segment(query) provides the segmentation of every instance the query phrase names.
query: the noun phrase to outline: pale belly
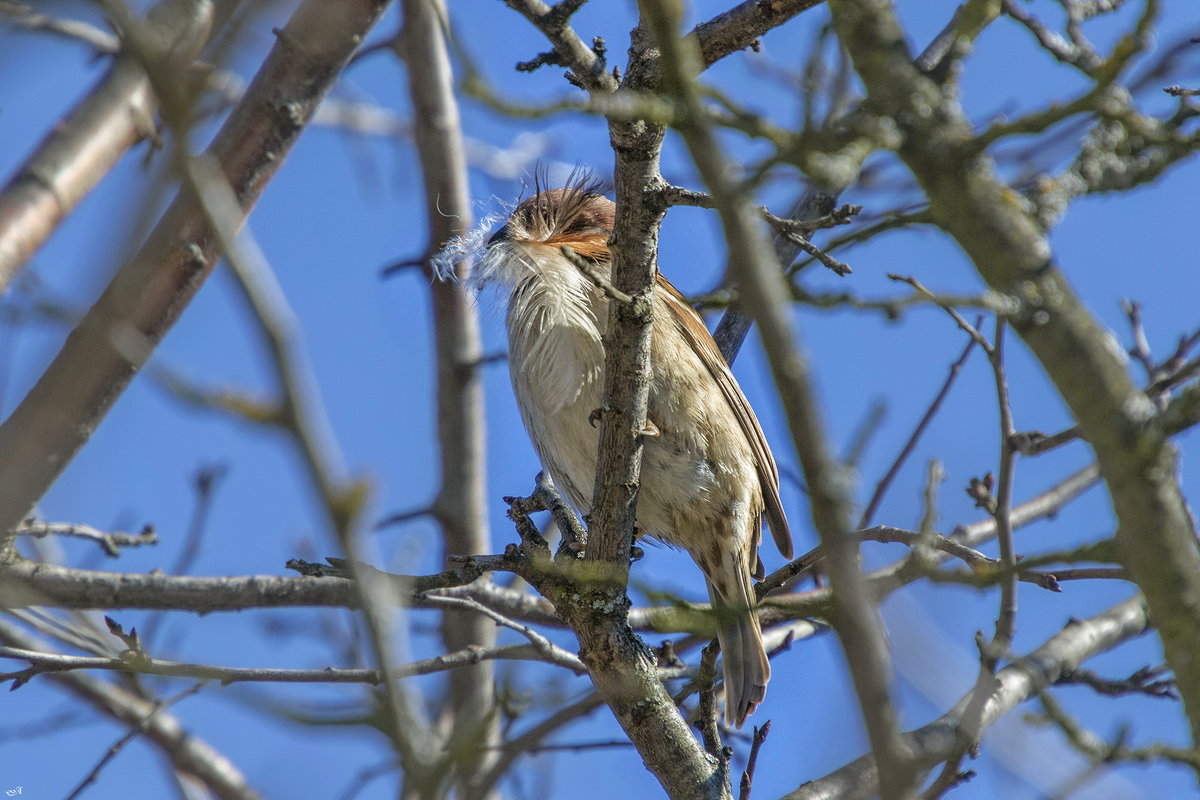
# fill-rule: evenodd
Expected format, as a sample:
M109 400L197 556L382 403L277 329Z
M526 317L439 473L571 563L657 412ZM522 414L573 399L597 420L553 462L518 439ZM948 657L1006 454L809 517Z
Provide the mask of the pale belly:
M749 451L733 468L719 466L701 439L683 436L652 415L651 419L660 434L645 437L636 523L640 533L692 551L697 536L703 538L703 530L715 527L745 531L757 486ZM574 401L561 408L549 408L538 402L521 404L523 420L542 462L567 500L586 515L590 510L596 475L599 428L587 421L602 404L600 380L584 383ZM514 381L527 382L527 376L514 375ZM651 407L659 406L652 392Z

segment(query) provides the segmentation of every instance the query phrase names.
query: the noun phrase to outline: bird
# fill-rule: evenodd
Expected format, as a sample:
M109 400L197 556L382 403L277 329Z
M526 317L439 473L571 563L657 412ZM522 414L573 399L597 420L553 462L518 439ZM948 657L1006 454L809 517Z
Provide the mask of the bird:
M771 671L755 609L756 599L752 578L763 576L758 552L764 516L782 556L792 558L792 538L780 497L778 468L756 416L701 317L660 273L653 290L648 419L635 521L638 534L686 550L704 575L723 658L726 724L739 727L763 700ZM607 328L609 296L562 249L567 246L599 276L611 276L610 241L617 207L589 175L578 175L563 187L541 190L516 205L505 224L492 235L476 265L475 282L503 287L508 299L505 316L511 381L521 417L544 468L568 501L586 516L590 510L597 467L598 433L594 416L603 404L604 336Z

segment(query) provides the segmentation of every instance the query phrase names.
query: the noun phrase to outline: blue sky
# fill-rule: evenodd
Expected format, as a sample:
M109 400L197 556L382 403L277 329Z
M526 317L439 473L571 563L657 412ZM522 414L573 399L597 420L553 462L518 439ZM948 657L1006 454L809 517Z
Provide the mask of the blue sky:
M420 254L426 246L418 165L410 142L317 126L305 133L249 221L299 319L335 433L351 470L373 481L371 519L426 504L437 487L427 281L413 270L383 281L380 268ZM126 529L156 524L162 544L107 560L82 541L49 542L67 564L132 572L169 568L179 552L195 502L189 479L204 464L226 466L193 572L202 575L283 574L286 559L336 553L287 441L271 432L182 406L144 376L136 380L39 507L44 518ZM1141 302L1151 345L1160 358L1197 325L1195 251L1190 225L1200 169L1193 159L1145 190L1078 201L1052 236L1057 260L1091 308L1127 344L1122 297ZM922 308L893 324L872 313L799 309L795 316L814 369L831 441L844 450L874 403L886 402L887 416L860 464L858 497L865 502L965 343L945 314ZM29 314L31 293L82 310L91 303L170 194L154 188L162 161L140 148L128 155L34 258L29 269L37 285L0 302L23 316L0 331L0 411L10 412L62 343L66 327ZM386 760L384 743L367 729L289 724L263 707L346 707L362 696L357 688L211 687L175 708L190 728L230 756L266 797L338 797L358 771ZM774 797L861 754L867 745L833 636L800 642L776 660L768 701L752 721L774 721L756 782L755 798ZM973 631L992 628L995 594L941 586L906 592L883 605L897 666L903 725L914 728L943 713L974 681ZM337 643L354 629L348 613L299 610L207 615L172 614L160 623L156 655L204 663L299 667L339 665ZM990 371L977 353L877 515L876 522L916 527L927 460L939 458L948 474L938 504L941 531L979 518L962 486L995 467L998 435ZM80 45L3 30L0 47L0 172L9 173L105 68ZM90 716L46 738L28 735L41 719L70 710L73 702L40 679L2 700L0 791L22 786L27 798L62 797L124 731ZM223 267L206 285L159 350L155 359L205 385L270 393L270 371ZM1074 95L1081 84L1037 49L1022 28L1003 19L984 34L963 75L963 104L980 122ZM875 297L903 294L885 273L911 274L938 291L977 293L982 285L962 253L942 234L926 229L886 235L840 255L856 270L848 279L809 269L805 286ZM548 48L538 33L501 3L475 0L452 8L456 34L505 96L534 102L574 95L556 67L519 75L510 66ZM977 778L952 796L1033 798L1060 788L1086 767L1053 733L1024 723L1019 710L986 743ZM542 163L612 172L603 121L576 114L516 121L464 100L463 130L476 143L510 149L537 142ZM798 70L826 11L818 9L764 39L761 55L735 54L704 76L750 107L786 124L797 118L795 91L772 73ZM657 788L631 748L532 757L522 763L513 797L656 796ZM496 551L514 539L500 496L528 492L538 466L515 409L504 364L487 367L489 508ZM705 292L718 282L724 264L718 224L712 212L675 208L663 228L661 268L684 292ZM1022 583L1016 652L1034 649L1073 617L1091 616L1130 595L1127 584L1078 582L1056 596ZM1061 693L1071 710L1105 736L1129 721L1134 743L1187 741L1180 709L1168 700L1102 700L1074 688ZM1112 532L1112 518L1103 493L1095 489L1056 518L1021 532L1016 549L1029 554L1067 548ZM1055 431L1069 424L1065 409L1025 348L1009 338L1009 370L1017 428ZM154 750L136 742L107 767L88 797L170 796ZM385 54L352 67L332 95L408 114L402 67ZM1196 785L1182 770L1158 766L1119 768L1088 784L1088 798L1179 797ZM795 472L795 457L756 341L735 367L785 471ZM437 532L431 522L418 521L374 535L382 565L403 572L436 571ZM700 600L704 587L686 556L650 547L631 575L635 584ZM1078 443L1018 465L1016 498L1025 499L1088 462L1086 447ZM580 35L605 37L612 61L622 62L633 4L592 2L575 20ZM498 670L546 705L584 693L587 681L505 667ZM1162 658L1153 637L1145 637L1088 665L1114 678ZM901 10L918 49L941 28L955 4L902 2ZM480 217L522 192L521 179L472 171ZM291 7L285 3L262 15L235 70L248 77ZM784 499L801 553L815 543L802 491L785 481ZM606 710L558 736L560 743L603 741L620 735ZM662 163L671 181L700 189L685 152L671 136ZM843 197L877 214L897 202L888 190L862 186ZM788 174L767 187L760 200L782 212L801 186ZM1167 3L1164 42L1197 30L1182 4ZM504 349L501 315L482 296L486 352ZM1195 499L1200 479L1186 452L1196 436L1180 438L1184 492ZM431 616L412 616L415 654L426 655ZM393 784L386 777L363 788L361 798L391 797ZM1147 110L1168 111L1175 102L1156 89L1147 93ZM689 19L707 19L728 4L697 1ZM882 546L867 549L869 563L884 564L902 553ZM117 611L121 624L143 628L153 614ZM750 162L761 151L729 136L735 157ZM1096 40L1107 47L1119 27L1103 21ZM376 31L384 36L399 24L393 11ZM168 695L187 684L146 681ZM782 562L768 545L762 554L769 570ZM63 3L63 14L90 16L86 7ZM1194 54L1189 72L1171 80L1198 82Z

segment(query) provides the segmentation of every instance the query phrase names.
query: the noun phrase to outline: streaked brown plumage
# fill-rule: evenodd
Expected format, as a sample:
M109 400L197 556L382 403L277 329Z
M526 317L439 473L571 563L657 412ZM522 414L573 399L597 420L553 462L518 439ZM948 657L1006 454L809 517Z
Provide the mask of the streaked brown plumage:
M717 628L724 658L727 722L740 726L762 699L771 673L756 616L752 575L761 569L757 556L763 514L784 557L792 557L791 537L780 499L777 467L754 414L701 318L660 274L654 298L648 419L659 434L645 440L637 519L639 532L687 550L703 572L717 617ZM610 270L609 244L616 207L592 185L577 180L568 187L543 191L520 204L491 242L478 267L477 279L501 283L509 289L507 324L511 378L525 424L545 468L570 502L587 514L595 479L598 433L588 418L602 404L603 336L608 321L608 301L592 280L563 256L560 247L567 245L605 274Z

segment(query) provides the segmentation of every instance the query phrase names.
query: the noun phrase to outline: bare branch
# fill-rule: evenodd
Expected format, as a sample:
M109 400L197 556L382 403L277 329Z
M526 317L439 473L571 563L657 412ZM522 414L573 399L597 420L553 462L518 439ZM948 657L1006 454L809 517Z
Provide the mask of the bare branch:
M245 778L233 763L199 736L183 727L179 719L161 710L156 711L154 703L113 683L103 682L84 674L69 672L48 676L51 682L100 712L126 725L137 727L146 722L144 734L161 752L176 770L195 776L220 800L259 800L260 795L249 786ZM27 650L40 650L39 642L7 622L0 620L0 644Z
M749 800L752 792L754 775L756 768L759 754L762 746L770 732L771 723L769 719L760 727L755 727L753 731L751 750L740 783L739 800Z
M105 766L120 753L128 743L138 736L144 734L159 714L164 710L184 699L197 693L205 686L204 682L200 682L168 699L154 702L151 710L137 725L131 726L130 731L106 750L104 754L91 771L82 780L68 796L66 800L76 800L90 784L94 783Z
M491 790L506 774L512 766L521 756L535 751L545 739L567 725L588 715L605 704L598 692L593 692L579 700L558 710L520 735L507 741L500 747L497 760L486 773L481 776L476 785L480 792Z
M662 55L663 84L688 112L679 128L694 163L718 206L730 255L730 271L745 291L748 308L758 323L779 392L790 399L784 407L810 492L813 518L829 559L831 577L839 611L834 624L847 657L872 748L885 767L884 800L906 796L912 780L904 743L900 741L889 690L890 663L877 610L867 592L857 562L857 543L844 533L849 530L851 504L844 478L830 456L804 358L797 347L794 327L784 303L783 277L773 254L756 227L749 199L737 184L714 132L704 122L698 90L691 78L697 71L696 52L677 38L679 8L665 2L645 4L644 9Z
M134 58L122 56L83 100L58 123L0 191L0 289L4 288L27 260L128 149L146 137L154 136L157 103L142 65ZM182 69L197 57L212 33L212 6L205 0L162 0L145 20L171 47L171 63ZM84 36L99 49L116 45L113 38L80 23L55 19L15 3L3 2L0 13L24 26Z
M0 529L8 531L21 521L87 439L172 325L218 260L213 233L195 199L182 193L159 223L140 253L122 268L24 400L0 428L0 448L7 454L0 468ZM385 6L384 0L361 0L334 5L312 0L303 4L283 30L251 89L225 124L208 152L223 169L245 215L278 169L319 100Z
M695 45L689 44L684 46L698 46L701 65L706 68L732 53L754 46L759 37L804 12L821 4L821 0L783 0L766 4L752 0L746 0L736 6L703 23L698 24L686 38L695 40Z
M506 4L524 16L542 33L553 46L557 54L556 63L570 68L575 79L587 90L593 92L614 92L618 87L618 80L607 72L605 62L595 49L588 47L569 25L570 16L574 9L571 4L561 4L555 7L548 6L540 0L505 0Z
M463 608L477 612L501 626L517 631L527 638L539 654L548 662L571 669L578 674L586 673L586 669L577 657L560 648L528 626L515 621L472 599L445 596L434 593L425 593L425 598L434 606Z
M957 98L946 93L912 68L910 57L895 43L905 41L892 6L880 0L858 5L838 0L830 4L838 31L864 83L873 107L898 122L903 141L898 154L928 195L933 214L970 257L979 273L993 289L1020 298L1025 308L1010 323L1041 362L1094 450L1108 486L1119 522L1117 536L1127 568L1145 594L1155 619L1171 619L1173 623L1160 631L1167 660L1175 672L1195 740L1200 740L1200 662L1193 657L1194 642L1200 639L1200 610L1190 598L1200 597L1200 560L1194 523L1176 478L1174 449L1161 429L1145 425L1154 406L1133 383L1119 353L1110 346L1107 332L1083 304L1053 260L1053 249L1032 209L1013 202L1011 190L999 180ZM1123 38L1094 80L1102 95L1148 41L1146 34L1159 5L1148 1L1133 30ZM1126 100L1104 113L1121 117ZM963 181L944 181L946 174L965 176Z
M58 17L36 11L30 6L8 0L0 0L0 24L52 34L85 44L98 54L113 55L120 51L120 42L117 36L80 20Z
M316 669L247 668L185 663L146 657L138 659L82 657L0 646L0 657L28 661L31 667L17 672L0 673L0 681L13 681L13 690L39 675L55 674L75 670L100 670L218 681L222 684L251 682L262 683L361 683L375 685L383 684L383 673L376 669L326 668ZM577 658L551 645L552 652L536 643L528 645L475 646L420 661L396 665L391 674L392 680L460 669L491 660L535 660L566 667L577 673L585 672ZM441 598L443 604L452 598Z
M723 770L728 770L729 754L721 741L718 719L716 663L720 645L714 639L702 649L699 667L695 681L700 697L695 724L699 730L706 752L720 763Z
M1164 666L1157 667L1143 667L1124 679L1118 680L1106 679L1089 670L1078 668L1063 675L1058 681L1059 685L1078 684L1088 686L1101 695L1113 697L1133 694L1166 699L1179 699L1173 689L1174 683L1170 678L1160 680L1159 677L1167 672Z
M476 307L463 281L433 281L430 286L436 363L437 437L440 454L439 488L430 508L442 529L443 555L483 553L491 548L486 501L486 437L481 369L482 349ZM454 78L446 40L449 22L444 0L409 0L403 4L403 28L396 46L407 67L408 91L414 109L413 130L423 181L428 237L423 267L433 277L429 258L451 240L470 231L472 215L467 170L467 153L454 87ZM449 749L459 754L456 776L466 791L494 757L486 748L498 741L494 679L489 663L451 675L445 723L450 732ZM477 614L448 611L441 620L441 636L447 650L477 645L488 646L495 641L495 627ZM458 277L467 279L467 263L453 265Z
M920 438L940 409L977 342L975 338L968 338L967 344L958 358L949 368L949 374L923 416L885 474L879 481L859 520L858 527L862 528L867 526L877 510L889 486L915 447ZM981 323L981 318L976 321L976 328Z
M144 545L154 545L158 543L157 535L153 525L146 525L138 535L122 532L104 532L86 524L45 522L36 520L27 520L15 530L15 535L36 538L51 536L73 537L86 539L96 542L109 557L119 557L121 547L136 547Z
M1192 749L1156 744L1134 748L1126 745L1126 731L1122 730L1115 741L1106 741L1071 718L1047 692L1042 692L1039 698L1047 720L1061 729L1069 743L1096 764L1104 764L1125 761L1136 763L1151 763L1166 762L1187 766L1200 772L1200 756Z
M1131 598L1088 620L1074 621L1036 650L999 671L985 701L980 723L984 729L1024 701L1031 698L1085 661L1141 634L1149 622L1141 598ZM785 796L789 800L866 800L877 792L877 775L872 757L865 756L817 780L807 783ZM945 715L923 727L905 734L916 761L924 771L930 769L960 750L967 738L960 726L965 707L971 698L969 694Z

